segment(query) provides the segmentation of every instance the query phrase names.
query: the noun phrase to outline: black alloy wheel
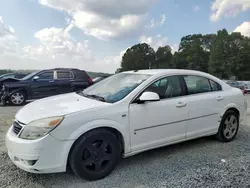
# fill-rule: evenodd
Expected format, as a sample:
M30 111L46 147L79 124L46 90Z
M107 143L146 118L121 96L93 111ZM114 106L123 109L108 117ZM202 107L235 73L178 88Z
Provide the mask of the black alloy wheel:
M103 129L98 129L89 132L83 135L74 145L69 158L70 165L74 173L78 175L81 179L82 178L90 180L95 180L103 178L109 174L110 174L117 164L121 156L121 145L117 137L111 132L107 130Z

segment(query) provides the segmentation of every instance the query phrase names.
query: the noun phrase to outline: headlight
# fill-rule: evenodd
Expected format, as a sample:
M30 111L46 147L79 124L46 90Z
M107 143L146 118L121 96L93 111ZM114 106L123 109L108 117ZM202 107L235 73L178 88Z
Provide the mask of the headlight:
M50 132L60 124L64 118L62 117L51 117L53 118L49 118L37 120L30 123L25 126L21 133L19 137L23 139L32 140L34 140L42 137L46 135Z
M5 86L3 84L2 89L3 90L5 90Z

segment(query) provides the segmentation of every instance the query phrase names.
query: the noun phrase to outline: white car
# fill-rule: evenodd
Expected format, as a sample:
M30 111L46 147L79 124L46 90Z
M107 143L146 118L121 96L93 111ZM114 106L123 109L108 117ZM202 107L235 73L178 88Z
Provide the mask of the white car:
M246 93L250 93L250 85L249 84L245 84L244 89Z
M34 173L46 173L65 172L68 164L78 176L90 180L95 180L107 176L115 167L121 157L128 157L144 151L204 136L215 135L221 142L228 142L234 139L239 129L239 124L246 116L247 105L245 97L239 89L231 87L214 76L199 71L166 69L167 70L144 70L124 72L112 76L82 91L50 97L36 101L25 106L16 114L15 119L6 136L6 143L9 157L15 165L26 171Z

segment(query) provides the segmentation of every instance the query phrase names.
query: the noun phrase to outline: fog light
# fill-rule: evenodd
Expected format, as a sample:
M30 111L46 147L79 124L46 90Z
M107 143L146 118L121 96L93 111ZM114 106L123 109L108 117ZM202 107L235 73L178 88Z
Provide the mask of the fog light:
M29 166L33 166L37 161L38 160L27 160L21 159L17 157L14 157L14 161L16 161L20 163L22 163Z

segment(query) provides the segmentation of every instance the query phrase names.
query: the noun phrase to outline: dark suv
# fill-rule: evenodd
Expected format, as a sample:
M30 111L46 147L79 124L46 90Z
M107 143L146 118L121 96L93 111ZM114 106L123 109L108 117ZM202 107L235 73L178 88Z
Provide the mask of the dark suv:
M20 105L24 104L27 100L38 99L55 95L60 94L72 92L84 89L88 87L93 84L91 77L83 70L75 69L60 68L54 69L44 70L32 73L28 75L21 79L7 79L2 85L2 90L0 95L2 104L8 102L13 105Z

